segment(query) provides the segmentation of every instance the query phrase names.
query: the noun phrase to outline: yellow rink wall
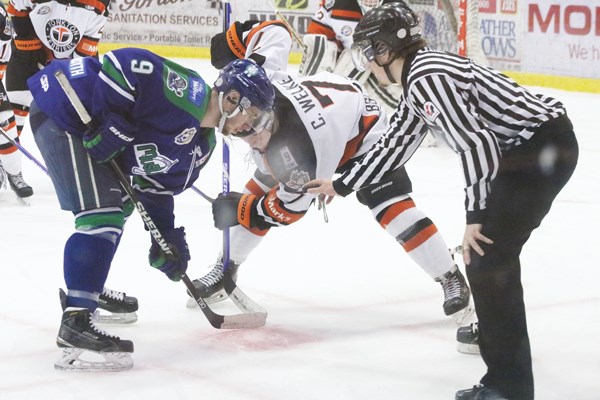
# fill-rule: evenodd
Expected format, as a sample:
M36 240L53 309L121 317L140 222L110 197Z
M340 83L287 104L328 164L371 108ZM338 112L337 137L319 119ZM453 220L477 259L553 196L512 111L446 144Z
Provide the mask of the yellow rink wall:
M600 79L594 79L560 76L547 75L512 71L505 71L504 73L523 85L534 86L550 87L568 91L583 92L600 93ZM210 53L208 48L201 47L197 48L189 47L143 45L142 47L168 58L199 58L210 59ZM116 49L124 47L134 47L130 44L100 43L99 50L101 54ZM300 64L302 55L300 53L291 53L288 61L292 64Z

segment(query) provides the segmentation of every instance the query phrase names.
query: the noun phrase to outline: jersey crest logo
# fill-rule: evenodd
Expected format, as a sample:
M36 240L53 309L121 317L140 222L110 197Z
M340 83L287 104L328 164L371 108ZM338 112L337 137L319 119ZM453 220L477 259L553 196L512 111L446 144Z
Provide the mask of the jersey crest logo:
M341 34L345 36L351 36L353 32L353 28L352 27L348 25L344 25L341 30Z
M39 15L45 15L50 13L51 12L51 8L47 6L41 6L36 9L36 13Z
M52 50L58 52L72 52L79 42L81 38L81 34L77 27L66 20L62 19L52 19L46 22L45 32L48 43Z
M177 145L185 145L190 143L197 132L197 130L194 126L193 128L188 128L186 129L178 135L176 137L174 141Z
M174 165L179 161L178 159L172 160L165 156L159 153L156 144L152 143L148 143L144 144L139 144L134 146L134 151L138 162L138 166L132 168L132 173L138 175L149 175L168 172L171 168Z
M188 88L188 83L186 79L177 73L166 66L168 70L167 77L167 88L175 93L176 97L183 97L184 91Z
M310 177L307 172L303 171L294 170L291 174L290 179L285 185L295 190L300 191L304 185L310 181Z
M431 122L435 121L435 120L440 113L440 112L436 106L430 101L429 101L425 103L423 107L425 114L427 117Z
M285 146L280 149L280 153L284 162L285 168L289 170L290 170L297 167L298 165L295 159L292 154L292 153L287 146Z

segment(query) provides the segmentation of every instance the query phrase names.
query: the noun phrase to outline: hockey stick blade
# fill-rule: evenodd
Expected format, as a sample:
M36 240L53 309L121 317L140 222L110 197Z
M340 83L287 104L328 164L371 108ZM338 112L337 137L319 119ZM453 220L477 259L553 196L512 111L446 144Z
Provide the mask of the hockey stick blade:
M262 307L255 302L249 297L240 289L232 279L229 274L225 274L224 281L224 288L229 297L239 309L248 313L263 314L266 321L267 314L267 310Z
M241 314L229 315L225 315L216 314L207 304L202 298L188 276L185 273L182 280L190 293L213 327L219 329L252 329L261 327L266 324L266 313L258 312L249 312Z

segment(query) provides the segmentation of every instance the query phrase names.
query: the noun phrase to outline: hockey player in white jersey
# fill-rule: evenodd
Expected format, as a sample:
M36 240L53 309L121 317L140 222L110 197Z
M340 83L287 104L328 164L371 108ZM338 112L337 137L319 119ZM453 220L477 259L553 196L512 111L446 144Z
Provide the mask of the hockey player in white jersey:
M4 131L3 133L8 136L9 140L3 135L0 135L0 190L3 186L7 186L15 192L19 200L24 204L28 204L28 198L33 195L33 189L24 180L22 174L22 156L17 147L12 144L10 140L19 141L14 114L4 86L2 82L9 61L11 56L11 44L13 32L12 25L4 7L0 2L0 128Z
M10 0L7 9L14 26L14 51L7 70L6 88L16 117L17 129L20 134L27 119L32 99L26 80L54 59L68 59L98 55L98 46L108 14L110 0L48 0L44 1L28 0Z
M225 34L218 35L212 40L213 62L218 66L227 61L228 57L247 57L267 63L274 60L286 60L279 64L271 62L270 78L276 90L275 107L272 123L265 130L240 132L233 136L243 139L251 148L251 155L257 167L253 177L246 185L243 193L232 192L218 197L213 204L215 226L220 229L230 227L230 263L226 270L235 281L239 267L259 244L271 228L290 225L302 218L315 200L315 196L301 192L302 185L315 177L330 177L347 169L375 143L387 128L386 113L377 102L368 96L358 82L342 76L326 72L308 77L296 78L284 72L289 48L282 53L281 47L270 48L262 44L276 39L285 40L289 35L282 24L253 22L237 23ZM469 302L470 291L463 276L455 264L442 237L434 223L416 207L410 195L413 186L403 167L383 181L356 194L359 201L370 208L375 219L433 279L441 284L444 292L443 310L446 315L454 315L457 320L468 318L472 312ZM212 302L224 299L226 295L223 289L223 265L220 257L209 273L193 282L207 301ZM257 37L261 38L253 47L250 41ZM246 26L247 30L243 33L239 28Z

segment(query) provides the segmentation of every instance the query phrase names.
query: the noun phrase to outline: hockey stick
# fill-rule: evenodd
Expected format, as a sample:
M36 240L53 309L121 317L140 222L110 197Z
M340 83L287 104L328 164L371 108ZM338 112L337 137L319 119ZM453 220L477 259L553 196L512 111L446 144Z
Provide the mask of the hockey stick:
M273 1L274 0L269 0L269 2L276 16L277 17L284 23L290 32L292 36L303 50L305 50L306 46L296 31L286 18L279 10Z
M40 162L30 153L18 142L13 139L5 132L3 128L0 128L0 134L2 134L9 142L20 150L26 157L37 165L43 171L48 175L48 171L46 167Z
M223 252L222 256L223 268L223 278L224 288L228 296L240 310L249 313L257 313L261 315L266 319L267 311L252 300L239 288L233 280L230 274L226 273L230 263L230 229L226 227L223 231ZM229 193L230 189L230 152L228 140L223 134L222 136L222 191L223 195ZM223 32L227 32L230 26L231 10L230 0L224 0L223 28Z
M216 313L210 309L206 303L202 298L190 279L187 274L183 274L182 280L204 314L212 326L218 329L229 329L256 328L262 326L266 323L266 315L259 313L248 313L224 316ZM168 255L174 255L172 250L135 193L128 179L123 173L114 159L109 163L126 192L134 203L144 223L163 252ZM66 76L63 72L59 70L54 74L67 97L76 111L81 120L86 126L90 127L91 118Z

